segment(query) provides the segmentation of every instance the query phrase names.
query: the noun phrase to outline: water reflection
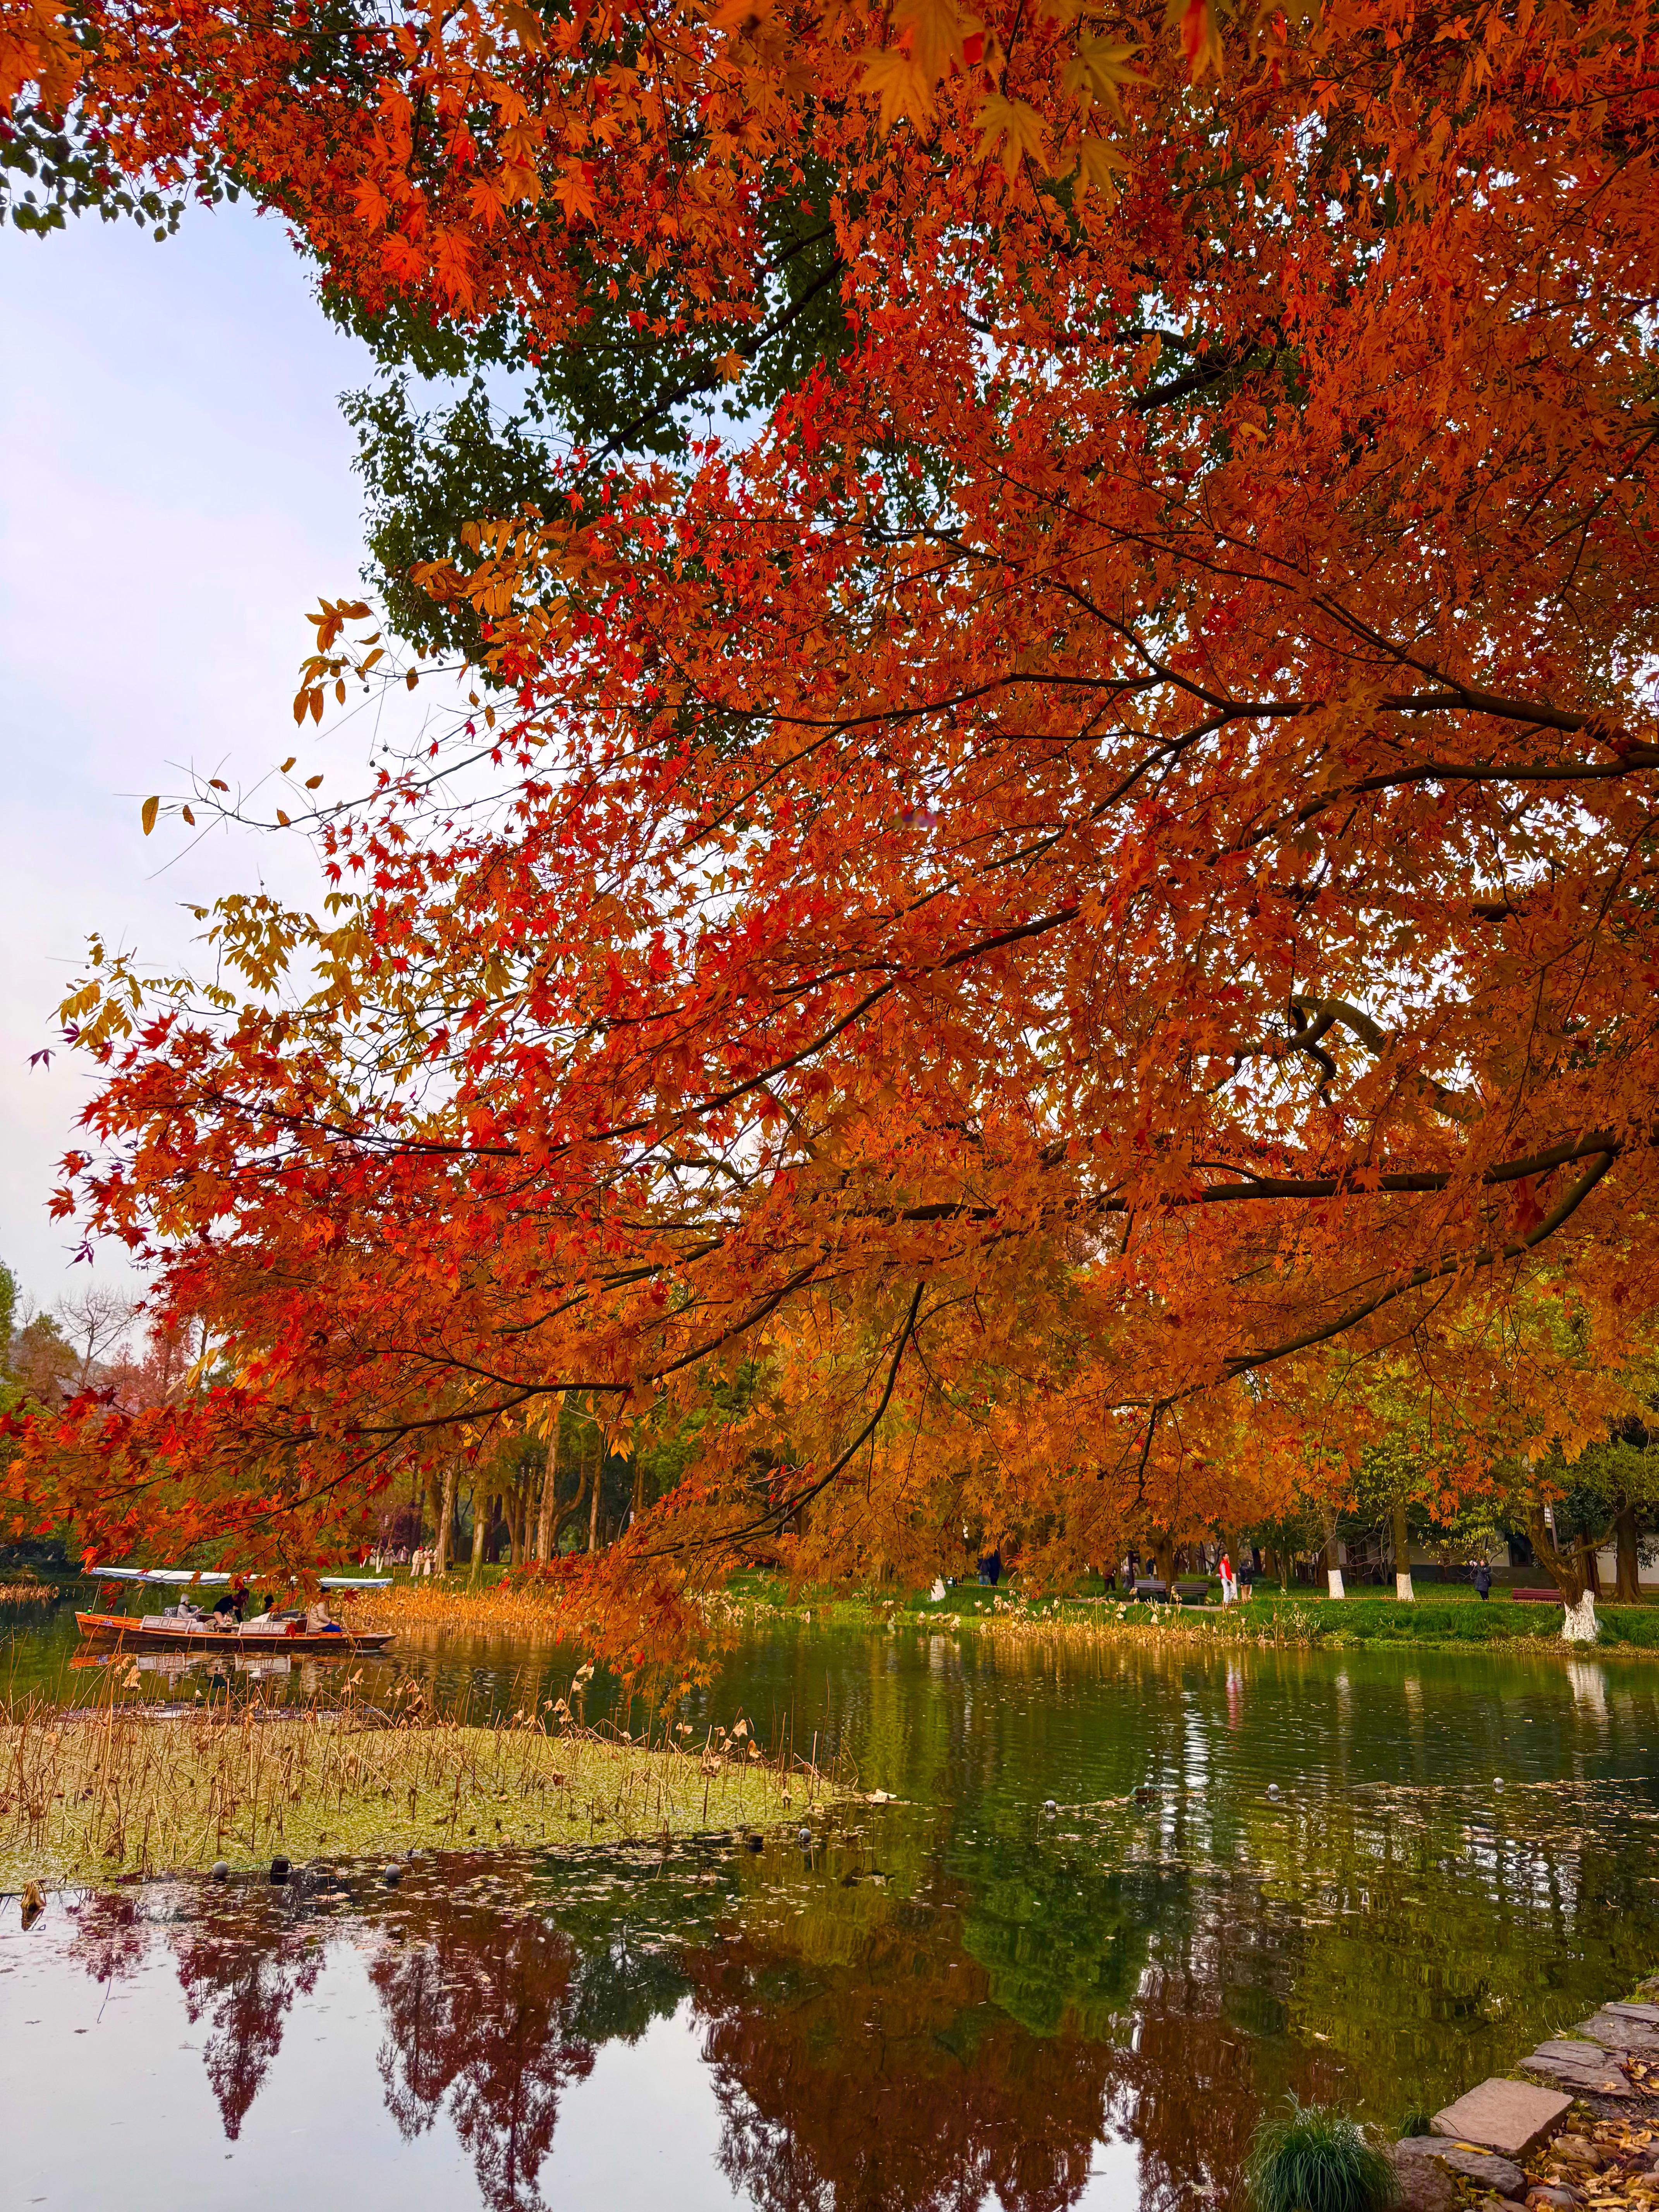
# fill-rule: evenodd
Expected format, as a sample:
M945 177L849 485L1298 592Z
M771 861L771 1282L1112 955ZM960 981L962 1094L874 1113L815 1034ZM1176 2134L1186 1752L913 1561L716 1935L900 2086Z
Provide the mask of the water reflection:
M1283 2090L1336 2097L1387 2122L1439 2101L1634 1982L1659 1960L1651 1840L1659 1810L1644 1780L1656 1709L1646 1677L1590 1662L1316 1661L1267 1653L1180 1659L992 1653L938 1638L788 1639L752 1650L711 1694L768 1721L805 1715L902 1802L849 1809L822 1844L724 1842L590 1857L443 1856L413 1865L396 1891L352 1869L289 1884L160 1884L53 1907L27 1937L0 1917L0 1968L21 1976L0 2008L0 2076L25 2094L9 2100L44 2142L99 2084L86 2074L94 2045L64 2042L109 2003L131 2051L176 2045L172 2021L194 2027L223 2140L241 2141L289 2063L283 2042L324 2019L362 2057L368 2108L349 2114L359 2158L465 2160L477 2203L500 2212L575 2202L557 2181L572 2111L605 2094L601 2053L683 2049L708 2102L712 2135L699 2136L677 2105L651 2112L673 2161L697 2159L701 2202L826 2212L1058 2212L1088 2197L1106 2145L1127 2147L1115 2170L1150 2212L1197 2197L1230 2205L1250 2129ZM91 2000L52 2038L5 2041L16 1994L72 1980ZM313 2113L307 2157L348 2155ZM186 2130L180 2157L213 2150Z

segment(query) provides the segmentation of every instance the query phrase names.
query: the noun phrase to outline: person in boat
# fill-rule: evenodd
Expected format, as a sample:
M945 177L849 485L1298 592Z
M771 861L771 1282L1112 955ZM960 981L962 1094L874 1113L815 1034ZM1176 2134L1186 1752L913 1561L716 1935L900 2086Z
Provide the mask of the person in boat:
M303 1632L308 1635L335 1633L343 1634L339 1625L328 1617L321 1600L318 1599L312 1601L306 1610L303 1624Z
M240 1627L242 1624L246 1604L247 1592L245 1585L234 1585L232 1589L221 1594L212 1607L215 1626L222 1628Z

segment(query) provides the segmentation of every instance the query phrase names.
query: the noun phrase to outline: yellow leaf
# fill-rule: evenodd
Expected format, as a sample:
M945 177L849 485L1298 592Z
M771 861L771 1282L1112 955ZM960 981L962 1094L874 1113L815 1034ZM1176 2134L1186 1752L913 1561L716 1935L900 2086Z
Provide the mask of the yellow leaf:
M726 383L735 384L740 381L748 366L742 355L734 350L723 356L719 364L720 374Z
M320 724L324 709L322 688L319 686L313 690L309 696L309 704L313 720Z
M324 779L324 775L320 773L305 780L305 787L309 790L314 790L319 787Z
M721 31L750 33L761 26L773 12L776 0L723 0L710 20L714 27Z
M279 772L285 775L290 772L295 764L296 757L290 756L282 764Z
M151 796L145 800L141 810L141 824L143 834L147 836L152 833L159 813L159 796Z
M180 809L182 818L186 824L193 827L195 823L195 817L191 809L187 804L183 805Z
M294 702L294 716L297 725L302 723L309 700L309 694L303 686L296 694Z
M1099 191L1106 197L1109 204L1115 199L1118 175L1128 172L1129 163L1121 151L1109 142L1097 137L1086 137L1079 143L1075 174L1079 192Z
M284 811L279 807L276 811L276 815L278 824L283 827L290 826L289 818Z
M223 792L228 792L228 787L225 781L217 778L209 779L210 788Z
M1011 183L1027 156L1042 166L1044 159L1042 125L1039 114L1027 103L993 94L981 103L976 119L982 131L977 155L981 161L997 154Z
M1123 119L1118 90L1125 85L1143 85L1150 81L1128 65L1139 49L1133 44L1115 44L1103 39L1089 37L1080 40L1062 76L1066 90L1075 92L1088 89L1106 103L1118 120Z
M418 672L411 669L406 673L405 679L406 688L410 690L416 687L418 681Z
M900 0L894 11L902 44L932 88L950 69L963 61L963 39L969 30L980 29L977 21L966 21L951 0Z
M547 43L544 27L538 17L529 9L515 4L514 0L507 0L501 13L521 46L530 53L538 54L544 51Z
M869 53L860 88L865 94L878 98L882 129L890 131L902 116L920 122L927 120L933 111L932 88L925 74L906 52L893 47Z
M335 689L337 703L343 706L346 700L346 686L343 679L337 679Z

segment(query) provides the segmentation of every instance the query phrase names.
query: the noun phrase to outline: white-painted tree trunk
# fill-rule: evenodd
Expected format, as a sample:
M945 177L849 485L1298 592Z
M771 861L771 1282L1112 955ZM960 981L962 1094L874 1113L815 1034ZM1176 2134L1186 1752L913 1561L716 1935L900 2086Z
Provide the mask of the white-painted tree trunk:
M1410 1602L1414 1601L1414 1593L1412 1574L1408 1571L1395 1571L1396 1601Z
M1562 1640L1573 1644L1595 1643L1598 1637L1598 1626L1596 1619L1595 1593L1587 1589L1577 1605L1565 1607L1562 1632Z
M1346 1595L1342 1571L1339 1568L1332 1567L1328 1570L1328 1596L1333 1599L1343 1599Z

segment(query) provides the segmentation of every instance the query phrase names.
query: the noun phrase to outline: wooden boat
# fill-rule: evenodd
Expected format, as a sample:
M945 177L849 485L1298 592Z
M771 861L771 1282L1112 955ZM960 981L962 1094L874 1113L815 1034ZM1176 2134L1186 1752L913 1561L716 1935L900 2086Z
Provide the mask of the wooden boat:
M239 1629L185 1625L158 1615L105 1614L77 1611L76 1618L82 1634L91 1640L118 1642L126 1646L199 1651L204 1656L228 1653L282 1656L339 1655L384 1650L393 1639L393 1632L355 1632L347 1629L311 1634L296 1624L266 1629Z

